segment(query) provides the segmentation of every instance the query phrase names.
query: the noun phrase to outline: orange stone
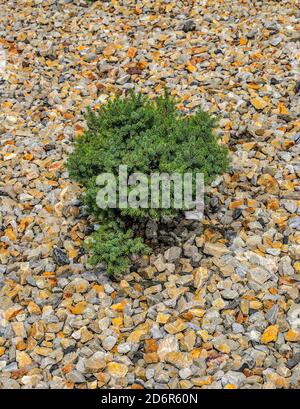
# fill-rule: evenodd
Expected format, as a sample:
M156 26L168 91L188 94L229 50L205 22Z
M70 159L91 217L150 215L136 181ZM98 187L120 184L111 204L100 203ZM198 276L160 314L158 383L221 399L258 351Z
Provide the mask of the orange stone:
M124 308L126 304L126 301L121 301L120 303L114 304L111 306L112 311L113 310L119 312L123 312Z
M148 364L152 363L156 363L160 361L158 354L155 352L148 352L150 353L145 353L144 356L144 361Z
M278 200L274 198L275 199L270 199L272 200L268 201L267 206L268 209L273 210L277 210L279 207L279 202Z
M264 187L266 192L272 193L276 193L279 191L279 187L278 183L275 178L268 174L264 174L259 177L258 182L259 185Z
M8 228L9 229L6 229L4 234L11 240L14 241L16 240L16 235L14 231L12 229Z
M228 384L223 388L226 389L237 389L237 386L234 384Z
M132 384L131 389L144 389L142 385L138 384Z
M285 337L286 341L291 342L296 342L300 341L300 332L292 330L291 328L285 335Z
M264 344L266 344L272 342L276 342L278 335L279 329L278 325L271 325L265 330L261 338L261 342Z
M139 342L141 337L147 334L150 328L148 324L142 324L128 336L127 341L128 342L138 343Z
M23 309L21 306L13 306L5 310L5 312L3 314L4 318L9 321L9 320L13 318L20 313Z
M72 306L69 307L70 312L75 315L79 315L82 314L86 307L86 304L88 304L84 301L80 301L82 302L77 303L74 307Z
M145 341L145 352L157 352L158 348L158 344L157 344L156 340L152 339L148 339L146 340Z
M229 204L229 209L234 209L244 205L244 199L240 199L235 201L234 201Z

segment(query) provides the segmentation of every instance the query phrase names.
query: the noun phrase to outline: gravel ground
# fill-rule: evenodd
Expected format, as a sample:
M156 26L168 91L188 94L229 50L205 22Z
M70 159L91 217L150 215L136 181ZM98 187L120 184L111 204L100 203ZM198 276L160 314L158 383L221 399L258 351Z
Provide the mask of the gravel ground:
M0 387L5 388L226 388L300 388L300 309L299 300L300 264L300 198L299 194L300 112L300 12L296 1L142 1L100 1L93 3L78 0L0 0L0 132L1 136L0 161ZM166 84L181 101L181 108L189 112L199 105L221 117L219 132L224 143L230 146L233 170L219 178L208 191L209 202L203 222L193 233L183 221L178 224L182 240L159 254L141 260L139 267L118 282L113 282L100 271L87 269L81 241L88 236L90 227L80 203L80 189L69 180L64 166L74 135L81 135L84 125L83 114L87 105L96 108L112 95L133 88L152 95L158 94Z

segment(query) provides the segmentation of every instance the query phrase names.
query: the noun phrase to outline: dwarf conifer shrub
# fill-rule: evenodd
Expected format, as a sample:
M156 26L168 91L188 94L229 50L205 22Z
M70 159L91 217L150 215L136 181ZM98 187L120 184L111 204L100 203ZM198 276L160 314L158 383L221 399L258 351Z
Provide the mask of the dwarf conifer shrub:
M160 218L165 215L176 215L181 210L173 208L168 209L162 208L99 208L96 202L96 197L99 190L96 181L98 175L109 172L118 175L119 165L126 165L128 174L139 172L149 175L155 172L172 174L176 172L182 174L189 172L194 176L198 173L203 173L205 185L211 183L217 175L221 174L228 168L228 156L227 149L219 143L214 131L216 119L200 109L192 115L187 116L177 109L175 101L168 93L151 101L147 96L132 93L123 98L118 97L104 104L96 113L88 110L86 117L87 129L84 134L75 140L73 153L69 157L67 164L70 177L85 188L84 200L88 209L99 221L100 227L92 236L87 245L93 265L105 261L109 274L117 275L127 270L131 254L149 252L149 248L143 242L141 238L134 237L133 232L125 227L131 221L137 222Z

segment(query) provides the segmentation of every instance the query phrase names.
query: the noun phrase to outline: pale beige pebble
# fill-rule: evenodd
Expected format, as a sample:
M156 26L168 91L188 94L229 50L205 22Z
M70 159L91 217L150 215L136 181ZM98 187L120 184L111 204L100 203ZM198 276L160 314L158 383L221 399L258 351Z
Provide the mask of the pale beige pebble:
M195 344L196 338L196 334L194 330L190 329L189 331L188 329L184 336L183 340L181 340L181 342L182 350L187 351L189 352L193 350Z
M158 348L157 353L160 359L163 360L164 360L167 354L171 352L175 352L178 351L179 347L177 338L173 335L168 335L163 339L158 341Z
M26 338L27 334L25 327L23 322L13 322L12 325L13 330L15 334L17 337Z
M170 334L176 334L176 333L184 331L187 327L187 324L181 320L176 320L176 321L168 323L164 326L165 331L169 333Z
M105 353L101 351L97 351L97 352L93 354L90 358L86 359L84 363L86 369L91 371L94 372L98 372L98 371L103 369L106 367L105 354Z
M226 254L230 253L230 251L224 244L220 243L205 243L204 248L204 253L212 256L219 257Z
M32 364L32 359L29 355L29 354L24 351L16 351L16 359L18 363L19 368L23 368L28 366Z
M93 336L94 336L92 332L90 331L85 327L83 327L80 331L80 339L82 343L85 343L91 340L92 338L93 340Z

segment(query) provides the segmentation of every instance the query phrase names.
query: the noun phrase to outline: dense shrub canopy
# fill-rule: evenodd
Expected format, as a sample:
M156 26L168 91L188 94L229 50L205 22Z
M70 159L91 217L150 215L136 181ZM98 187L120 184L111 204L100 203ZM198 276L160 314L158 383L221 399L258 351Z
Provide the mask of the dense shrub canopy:
M68 167L70 177L85 187L85 202L90 212L102 221L101 231L94 234L92 249L92 262L106 261L111 272L119 273L114 268L122 270L126 269L128 256L133 252L142 250L140 243L128 238L132 233L122 232L121 226L124 218L141 219L159 219L162 215L178 213L178 209L153 209L149 208L101 209L96 205L96 196L98 189L96 185L96 178L99 174L107 172L118 174L119 165L127 165L128 173L139 172L149 175L153 172L180 173L191 172L194 176L197 172L204 174L204 180L206 184L211 183L214 178L225 171L228 165L227 149L219 144L216 136L213 131L216 125L215 118L200 109L193 115L185 116L177 109L175 100L167 94L153 101L142 95L133 93L124 98L118 97L103 105L96 114L89 109L86 117L87 121L87 129L82 136L75 140L73 153L69 156ZM120 244L124 233L129 244L125 250ZM124 258L121 266L115 260Z

